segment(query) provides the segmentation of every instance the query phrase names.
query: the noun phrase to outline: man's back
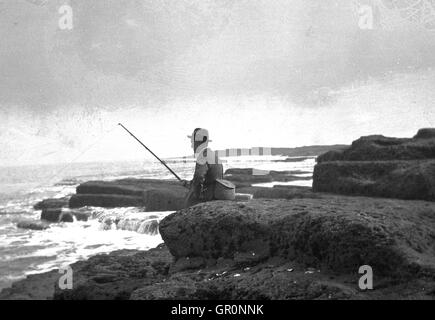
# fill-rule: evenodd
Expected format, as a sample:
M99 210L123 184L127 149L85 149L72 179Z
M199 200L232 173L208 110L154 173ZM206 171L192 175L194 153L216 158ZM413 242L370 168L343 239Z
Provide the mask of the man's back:
M215 200L215 188L217 179L223 179L223 165L215 152L208 148L206 148L197 154L196 161L195 171L193 179L190 185L190 188L188 196L186 200L186 207L202 202Z

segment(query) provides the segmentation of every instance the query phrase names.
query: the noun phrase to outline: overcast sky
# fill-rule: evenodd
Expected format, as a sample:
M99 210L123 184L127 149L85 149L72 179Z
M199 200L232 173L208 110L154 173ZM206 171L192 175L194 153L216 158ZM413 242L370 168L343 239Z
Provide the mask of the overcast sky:
M374 4L383 3L391 8L391 1L359 1L374 6L374 30L362 30L359 26L357 1L341 0L123 0L0 0L0 165L80 161L135 159L149 156L115 124L121 121L157 153L163 156L176 156L190 154L190 143L186 137L196 126L209 128L214 148L268 146L288 147L315 144L349 143L362 135L379 134L394 136L413 136L420 127L435 126L435 32L420 23L421 17L395 24L389 29L385 29L386 13L398 13L383 10ZM60 30L58 8L68 3L73 10L73 30Z

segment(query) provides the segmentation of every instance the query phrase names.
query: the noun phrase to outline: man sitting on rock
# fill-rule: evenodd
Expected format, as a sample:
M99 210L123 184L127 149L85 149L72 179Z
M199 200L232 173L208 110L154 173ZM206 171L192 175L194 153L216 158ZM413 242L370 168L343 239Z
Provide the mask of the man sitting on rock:
M217 179L223 179L223 166L217 154L207 147L209 142L210 143L208 130L201 128L196 128L191 136L187 136L191 139L191 145L194 151L196 161L196 165L193 180L189 182L185 181L183 182L186 187L189 187L189 191L186 197L185 203L185 207L189 207L202 202L215 200L215 188Z

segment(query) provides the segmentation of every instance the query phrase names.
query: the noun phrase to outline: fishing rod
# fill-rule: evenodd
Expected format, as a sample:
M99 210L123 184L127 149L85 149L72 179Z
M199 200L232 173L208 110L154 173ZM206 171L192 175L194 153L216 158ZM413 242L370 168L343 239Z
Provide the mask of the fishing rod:
M124 126L120 123L117 125L119 125L126 131L136 140L148 151L168 169L179 181L183 181L169 166L154 153L144 144L135 136Z

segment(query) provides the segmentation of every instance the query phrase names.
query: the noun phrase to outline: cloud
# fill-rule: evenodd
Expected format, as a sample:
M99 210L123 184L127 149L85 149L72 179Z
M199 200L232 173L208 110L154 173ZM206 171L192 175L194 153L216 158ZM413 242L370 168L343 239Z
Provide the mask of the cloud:
M79 1L72 2L74 13L74 28L71 32L58 30L56 21L59 17L56 8L63 1L54 1L44 6L44 12L21 2L9 3L0 23L4 46L0 51L0 88L4 94L0 98L1 105L17 105L49 112L60 105L84 104L111 107L135 104L146 105L150 99L164 103L169 99L181 96L249 94L275 94L309 107L327 106L335 101L333 92L350 83L374 77L381 77L386 73L428 68L435 65L435 34L411 25L391 31L376 30L365 32L359 29L356 9L350 1L315 0L310 2L277 0L273 2L261 0L251 1L178 1L175 6L172 1L146 2L129 0L115 1Z
M242 132L261 143L273 140L273 135L262 136L256 127L261 126L265 112L270 123L279 123L280 137L291 131L291 138L281 140L284 145L337 142L340 137L382 131L387 125L382 120L374 121L371 109L389 110L383 96L400 97L401 101L390 99L397 105L408 110L405 104L419 101L418 110L426 108L425 96L429 96L431 78L419 79L435 67L435 33L416 23L400 25L391 30L377 28L366 31L359 29L356 1L341 0L287 1L252 0L246 1L212 0L148 1L120 0L70 1L74 11L74 30L64 31L58 29L58 6L63 5L64 0L54 0L40 6L32 5L27 1L0 1L0 35L2 39L0 50L0 144L14 154L11 144L15 137L27 145L42 145L41 153L48 155L57 149L61 155L84 148L88 137L95 137L120 117L136 123L139 131L142 125L156 129L155 123L167 125L172 136L206 123L226 143L230 140L225 133L228 122L238 129L238 119L251 119ZM414 83L401 84L402 91L395 90L396 76L416 81L427 90L416 90ZM390 133L398 133L401 125L407 133L415 130L401 124L406 114L401 114L395 122L399 129L389 128ZM345 112L349 108L362 119L373 122L373 126L363 125ZM19 127L26 137L6 130L9 126ZM345 121L361 127L353 130L346 128ZM318 115L340 124L323 123ZM242 147L249 143L241 139L236 142ZM368 100L367 87L375 98ZM415 118L414 124L424 124L423 120ZM183 154L186 149L176 149L174 153ZM116 157L109 152L104 158ZM30 158L39 158L36 151Z

